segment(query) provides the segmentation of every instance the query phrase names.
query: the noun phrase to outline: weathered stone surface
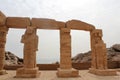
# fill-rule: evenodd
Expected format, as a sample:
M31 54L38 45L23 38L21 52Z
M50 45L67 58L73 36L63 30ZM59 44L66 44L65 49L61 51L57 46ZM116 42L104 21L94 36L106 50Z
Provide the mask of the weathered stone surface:
M116 72L118 71L114 69L107 69L103 70L95 69L90 68L89 71L91 73L96 74L94 75L105 76L116 76L118 74Z
M120 44L116 44L111 47L117 52L120 52Z
M65 28L65 24L67 23L63 22L57 21L57 26L58 24L59 28Z
M0 11L0 26L6 25L5 24L6 20L6 16Z
M91 62L92 59L92 57L91 57L91 51L85 52L85 53L80 53L78 54L72 58L72 61L73 63ZM109 48L107 48L107 60L111 62L111 61L120 61L120 51L116 51L116 50L115 51L113 47L114 45ZM120 47L120 44L118 44L119 45L118 47ZM115 44L116 45L116 44Z
M30 26L31 22L30 24L30 18L26 17L8 17L6 21L8 21L6 23L7 27L12 28L27 28L25 27Z
M57 76L60 77L64 77L62 78L67 77L79 77L79 71L75 69L71 68L72 69L62 69L58 68Z
M57 72L57 76L60 77L78 77L78 73L79 74L77 70L73 69L72 70L71 57L71 41L70 28L61 28L60 31L60 67Z
M57 21L52 19L36 18L32 18L31 22L30 19L31 18L19 17L8 17L6 20L6 26L9 28L26 28L26 32L25 33L22 37L22 38L21 42L24 43L24 68L20 69L17 70L17 75L16 77L23 75L23 77L37 77L33 75L38 75L38 70L36 66L36 52L38 49L38 37L36 34L36 30L37 28L42 29L60 29L60 70L61 68L60 72L58 69L58 76L60 75L64 76L65 75L70 77L74 75L74 72L76 76L77 75L79 74L69 69L72 69L71 58L71 38L70 31L71 29L80 30L90 31L91 43L91 47L92 55L91 53L92 59L91 65L92 64L91 68L96 69L103 70L107 69L107 57L106 53L107 53L106 49L106 45L102 39L102 30L98 29L94 29L96 28L92 25L78 20L73 20L69 21L66 23ZM2 70L4 65L4 59L5 47L7 30L3 28L1 29L0 30L0 62L1 62L0 66L0 70ZM0 11L0 24L3 25L5 24L5 19L6 17ZM66 71L66 70L70 70L71 71ZM35 73L30 73L33 72L34 72L35 70ZM118 48L117 50L119 51ZM100 73L102 73L101 71ZM2 36L4 37L1 37Z
M10 52L5 52L5 65L18 65L19 63L19 65L23 64L23 59L18 57L12 53Z
M5 73L3 69L5 60L5 47L6 41L6 37L8 30L6 26L1 26L0 29L0 74L4 73L3 74Z
M39 77L40 73L37 67L35 68L30 69L28 68L21 68L17 69L16 76L14 77L19 78L35 78Z
M36 34L36 27L30 26L28 26L26 30L24 35L22 37L21 42L24 43L24 52L23 50L24 54L24 67L17 70L16 75L16 77L30 77L28 78L34 77L38 77L39 75L40 74L38 69L36 65L36 52L38 49L38 36Z
M81 30L90 31L94 30L96 28L92 25L78 20L71 20L67 22L66 23L66 27L69 28L77 30Z
M31 22L33 27L34 26L35 26L40 29L60 29L60 28L65 26L65 23L63 22L58 22L52 19L48 19L40 18L32 18Z

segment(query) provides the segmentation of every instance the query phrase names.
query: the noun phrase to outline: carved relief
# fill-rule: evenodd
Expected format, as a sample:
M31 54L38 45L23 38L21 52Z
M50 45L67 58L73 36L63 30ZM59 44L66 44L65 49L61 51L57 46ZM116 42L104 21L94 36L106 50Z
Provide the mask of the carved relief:
M24 61L25 67L30 68L34 68L36 65L36 52L38 49L38 36L36 34L36 28L34 27L27 27L25 34L22 36L21 42L24 43L24 58L25 60Z
M92 49L92 54L93 60L94 58L96 59L94 60L93 61L92 64L93 66L94 64L94 68L99 69L103 69L107 68L107 57L106 53L107 55L106 50L106 46L102 39L102 30L96 29L98 30L93 31L92 36L93 40L92 38L93 42L93 46L94 45Z

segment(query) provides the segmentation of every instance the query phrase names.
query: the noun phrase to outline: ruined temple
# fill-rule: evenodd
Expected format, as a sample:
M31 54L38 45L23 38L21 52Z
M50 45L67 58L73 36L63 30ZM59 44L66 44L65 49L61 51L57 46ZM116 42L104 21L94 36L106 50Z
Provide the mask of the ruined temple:
M102 31L101 29L96 29L95 26L92 25L85 22L83 22L79 20L72 20L65 22L57 21L53 19L38 18L34 18L30 19L29 17L6 17L1 11L0 13L0 74L5 74L6 72L7 71L3 70L4 65L4 61L5 57L4 58L5 52L6 36L9 30L9 28L24 29L26 30L21 37L21 43L25 44L24 45L23 49L24 59L24 64L23 68L21 68L17 69L16 73L16 77L37 77L41 74L40 73L37 66L36 65L36 52L38 49L38 45L39 37L36 33L38 29L58 30L59 30L60 38L60 66L57 71L57 73L56 73L58 77L78 77L79 75L79 71L73 68L72 69L71 58L71 34L70 36L71 30L81 30L88 31L90 34L90 42L92 54L91 53L92 58L91 67L89 70L89 72L97 75L106 75L104 76L116 75L116 70L111 70L107 69L107 52L106 45L102 39L103 36Z

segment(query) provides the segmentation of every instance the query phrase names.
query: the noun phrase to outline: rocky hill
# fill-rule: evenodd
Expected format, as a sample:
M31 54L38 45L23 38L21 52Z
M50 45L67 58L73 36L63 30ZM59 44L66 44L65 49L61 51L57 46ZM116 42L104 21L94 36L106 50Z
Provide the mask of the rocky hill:
M114 44L116 45L111 46L113 47L107 48L107 57L108 55L107 60L110 61L120 61L120 44ZM10 52L6 52L5 55L5 65L19 65L23 64L23 59L22 59L18 57L12 53ZM85 53L80 53L76 55L76 56L72 58L72 62L74 63L78 63L89 62L91 61L91 51L89 51ZM57 64L60 62L56 62Z
M20 64L18 65L23 64L23 59L18 57L12 53L10 52L5 52L5 65L16 65Z
M110 61L120 61L120 44L116 44L112 46L113 47L107 48L107 60ZM76 55L76 56L72 58L72 62L74 63L78 63L89 62L91 61L91 51L89 51L85 53L80 53Z

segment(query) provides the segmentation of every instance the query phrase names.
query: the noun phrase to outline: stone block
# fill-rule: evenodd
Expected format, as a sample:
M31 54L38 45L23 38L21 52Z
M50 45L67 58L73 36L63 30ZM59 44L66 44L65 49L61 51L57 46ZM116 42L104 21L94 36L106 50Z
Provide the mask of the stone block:
M32 26L35 26L40 29L56 29L54 30L59 29L61 28L59 27L64 27L64 23L55 21L56 20L51 19L37 18L32 18Z
M95 29L96 28L92 25L78 20L73 20L66 22L67 29L68 28L75 29L76 30L80 30L91 31Z
M90 68L89 70L89 74L90 73L101 76L116 76L117 74L117 70L113 69L104 69L102 70L98 69L94 69Z
M67 64L61 64L60 67L62 69L71 69L73 67L71 65Z
M0 10L0 26L1 26L5 25L6 21L6 17Z
M6 23L7 27L12 28L27 28L25 27L30 26L31 22L30 23L30 18L26 17L9 17L8 16L7 21Z
M63 55L68 55L66 54L71 55L71 49L69 48L63 48L65 47L61 48L60 52L62 56Z
M8 73L4 70L0 70L0 75L3 75Z
M21 68L17 69L16 74L16 76L14 77L19 78L35 78L40 76L40 73L37 67L35 68Z
M68 32L69 33L70 32L70 28L61 28L60 31L61 33L65 33Z
M72 68L70 69L62 69L58 68L57 76L60 77L64 77L62 78L67 77L79 77L79 73L78 70Z
M57 21L57 26L58 24L59 28L65 28L65 24L67 23L63 22Z

